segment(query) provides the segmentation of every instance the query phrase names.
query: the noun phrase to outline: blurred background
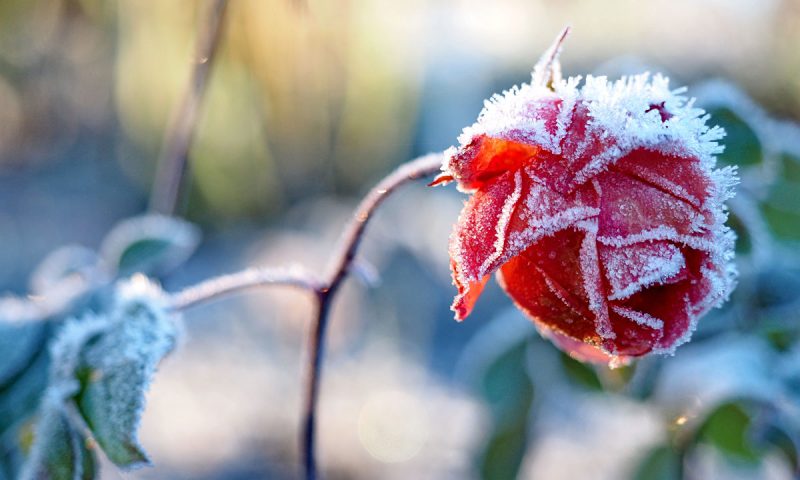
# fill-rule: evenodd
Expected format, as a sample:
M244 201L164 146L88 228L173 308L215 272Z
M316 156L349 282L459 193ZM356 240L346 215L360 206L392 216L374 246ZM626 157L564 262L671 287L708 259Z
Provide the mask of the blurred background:
M729 304L703 321L694 341L670 359L650 359L619 370L582 366L548 346L493 283L467 323L455 324L448 308L453 294L445 245L465 197L450 189L411 185L390 198L369 229L361 256L381 278L350 279L335 304L321 402L319 459L328 479L416 478L669 479L795 478L800 425L800 271L800 130L792 122L800 119L800 0L559 1L541 0L456 1L434 0L231 0L191 153L187 194L177 213L201 227L204 242L192 258L160 279L168 291L247 266L298 263L321 270L358 198L396 165L415 156L449 147L491 94L528 80L531 67L564 24L574 27L561 58L565 75L665 72L730 132L722 163L740 165L743 179L730 222L739 234L740 287ZM55 248L73 243L96 249L114 223L145 211L164 132L194 66L196 34L210 1L0 0L0 291L27 296L31 271ZM296 478L302 368L311 305L304 293L274 290L253 292L186 312L187 342L162 365L149 394L141 435L155 467L124 474L106 464L103 479L237 479Z

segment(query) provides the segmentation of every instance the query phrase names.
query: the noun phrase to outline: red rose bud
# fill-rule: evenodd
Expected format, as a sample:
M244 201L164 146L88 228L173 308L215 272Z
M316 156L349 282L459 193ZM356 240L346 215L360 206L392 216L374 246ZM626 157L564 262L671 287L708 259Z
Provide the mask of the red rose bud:
M543 335L576 358L592 361L620 361L654 352L671 354L677 346L689 340L699 317L725 300L734 285L733 248L735 236L724 224L727 217L725 202L737 180L734 168L715 169L716 157L724 148L716 142L724 136L722 128L706 126L707 116L682 95L683 90L669 90L666 77L643 74L611 82L604 77L559 79L556 57L563 35L534 70L534 80L489 99L475 124L463 130L458 146L447 150L442 174L434 183L456 182L460 190L470 194L450 239L452 275L458 292L452 307L457 321L468 317L491 272L496 272L500 285L533 321Z

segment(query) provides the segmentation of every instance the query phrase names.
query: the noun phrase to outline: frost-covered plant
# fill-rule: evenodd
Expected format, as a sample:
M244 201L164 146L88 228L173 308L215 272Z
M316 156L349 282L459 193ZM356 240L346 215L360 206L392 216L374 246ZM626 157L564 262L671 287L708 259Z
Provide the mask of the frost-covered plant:
M724 129L706 126L709 116L681 94L686 89L670 90L665 76L642 74L612 82L604 77L587 76L582 86L580 77L561 79L557 65L562 36L535 68L532 81L488 100L476 123L459 136L460 145L445 152L443 171L435 183L456 181L460 190L472 194L451 237L450 251L454 282L459 290L453 306L458 321L468 316L490 274L497 271L499 284L534 321L542 334L578 359L617 363L652 352L672 354L677 346L688 341L699 317L728 297L734 282L733 251L734 235L725 224L728 214L723 202L733 196L735 167L715 168Z
M383 180L364 198L348 224L327 273L319 276L298 268L255 268L210 279L176 294L164 293L152 279L180 265L200 243L197 228L169 215L150 214L126 220L111 231L97 253L79 246L54 251L32 275L32 288L44 301L13 297L0 299L0 397L0 478L96 479L98 451L123 469L149 463L136 435L147 389L159 362L175 348L181 333L180 311L224 295L258 285L287 285L312 292L316 308L303 419L303 460L306 478L316 478L315 438L317 402L329 310L341 284L351 271L368 222L385 197L405 183L442 172L433 183L457 182L460 189L472 194L456 226L450 247L457 296L453 307L459 320L467 316L491 272L498 271L502 285L543 334L572 356L559 353L519 328L510 330L493 322L480 342L491 345L492 354L466 355L482 361L480 387L486 392L495 424L480 464L484 477L514 476L530 438L528 424L541 404L533 399L543 375L527 367L533 357L551 373L586 388L612 390L645 399L657 389L660 358L612 371L576 362L574 358L617 362L652 352L670 352L689 337L699 317L730 294L733 284L733 235L725 224L727 215L723 202L731 196L736 174L732 161L719 170L715 165L723 129L706 127L708 116L660 77L637 76L610 83L606 78L561 79L557 56L566 31L534 69L532 82L491 100L475 125L464 130L457 147L404 164ZM713 431L714 416L731 414L726 404L712 406L682 435L675 435L675 450L660 446L642 462L646 471L667 452L668 466L678 468L689 450ZM760 210L751 202L732 203L734 226L751 244L753 253L774 250ZM726 328L718 319L757 312L774 316L788 305L796 309L799 301L753 306L749 296L733 293L733 306L698 326L699 341ZM154 196L163 211L173 211L184 167L164 164L160 170L176 172ZM188 108L165 158L184 161L195 108ZM776 146L786 138L762 135L776 158L785 153L800 165L800 148ZM798 392L797 371L782 367L775 392ZM187 104L197 103L211 60L197 68ZM758 289L760 263L742 271L742 286L749 294ZM787 433L789 448L770 437L765 444L782 446L797 466L797 437ZM773 426L800 425L796 414L791 423L777 415ZM764 183L743 197L764 196ZM781 128L795 135L800 129L782 123ZM762 407L769 398L753 397ZM794 332L797 325L777 324Z

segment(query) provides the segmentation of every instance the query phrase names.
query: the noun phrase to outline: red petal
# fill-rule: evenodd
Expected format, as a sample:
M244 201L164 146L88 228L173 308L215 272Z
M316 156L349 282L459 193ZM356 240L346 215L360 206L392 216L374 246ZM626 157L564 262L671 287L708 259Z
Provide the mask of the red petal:
M703 268L710 265L708 253L692 249L684 248L682 251L686 259L687 266L684 272L685 278L675 283L655 286L648 288L619 303L620 306L647 314L663 321L664 327L662 337L657 344L657 348L669 351L685 340L693 327L692 322L709 307L708 303L709 297L714 291L712 280L708 275L703 275Z
M531 180L524 171L508 172L476 192L467 202L450 240L450 251L455 282L460 291L453 306L458 320L468 316L476 296L470 296L472 303L464 301L474 285L509 259L517 255L539 239L568 228L577 222L597 215L597 196L592 188L580 189L572 194L565 196Z
M603 364L613 363L616 359L600 348L594 345L577 340L573 338L552 330L540 329L541 334L561 350L565 352L573 358L579 361Z
M473 290L479 283L484 282L484 277L490 272L489 268L491 263L505 252L508 224L517 207L523 189L521 172L507 172L472 195L465 205L450 240L450 255L454 281L459 291L452 307L458 320L463 320L470 312L481 290Z
M626 174L613 171L609 171L598 175L596 184L600 192L601 210L599 228L599 235L607 237L627 237L666 227L673 229L679 234L686 235L697 232L706 224L706 219L690 204Z
M643 312L612 306L610 313L610 321L617 338L604 341L604 347L615 355L628 356L640 356L650 352L657 346L663 335L663 322Z
M594 316L587 306L588 298L583 288L580 270L580 252L583 236L582 232L570 229L542 239L519 255L511 259L501 267L498 276L498 281L515 303L543 328L598 345L601 339L596 331Z
M614 165L614 169L621 171L691 204L696 208L701 208L709 194L709 182L708 175L702 169L697 159L683 158L668 156L655 152L640 149L632 152Z
M599 246L600 257L606 279L610 287L608 300L618 300L626 298L654 284L673 283L679 279L678 275L685 270L686 262L681 250L672 242L662 241L654 241L645 243L639 243L623 247L616 247L603 245Z
M560 147L561 151L559 155L548 155L547 151L540 155L543 161L534 163L531 168L533 173L551 188L564 193L570 192L577 186L577 182L582 176L578 174L587 170L593 159L597 159L605 152L615 147L616 142L612 135L603 135L597 130L592 128L587 106L580 102L572 109L571 118L566 118L565 122L569 128L561 142Z
M449 161L449 171L458 182L461 188L466 191L471 191L482 188L489 182L505 173L519 169L532 161L541 150L538 146L497 138L481 135L476 137L467 145L461 148Z

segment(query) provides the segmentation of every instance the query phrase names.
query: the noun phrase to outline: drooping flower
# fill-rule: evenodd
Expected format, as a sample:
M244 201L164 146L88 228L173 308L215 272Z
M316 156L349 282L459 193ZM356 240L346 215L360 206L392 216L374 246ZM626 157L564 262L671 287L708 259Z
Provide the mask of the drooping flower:
M457 146L447 150L441 174L433 184L455 181L461 191L471 194L450 238L452 276L458 291L452 307L458 321L468 317L491 273L495 272L502 287L548 339L581 360L618 362L653 352L669 353L689 339L699 317L726 299L736 279L732 264L734 235L724 224L728 215L724 204L737 180L734 168L715 169L716 156L724 148L717 143L725 134L721 128L707 126L708 116L683 95L684 89L670 90L665 76L642 74L611 82L604 77L560 78L557 58L566 30L535 67L532 81L488 100L476 123L463 131Z

